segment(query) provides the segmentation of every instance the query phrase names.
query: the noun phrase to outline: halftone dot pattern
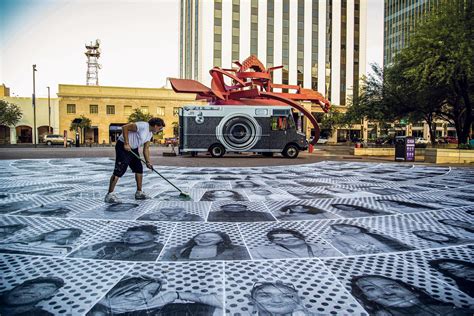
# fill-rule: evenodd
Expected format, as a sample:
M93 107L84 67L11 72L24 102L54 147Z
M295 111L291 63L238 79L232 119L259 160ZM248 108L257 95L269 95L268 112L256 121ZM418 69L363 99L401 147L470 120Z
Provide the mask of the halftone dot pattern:
M98 300L131 268L132 264L121 263L117 262L111 263L100 261L75 259L63 260L59 259L41 258L17 271L15 274L9 274L0 280L0 291L2 292L10 289L28 280L40 277L50 277L59 278L64 281L64 285L50 298L42 301L35 305L55 315L76 315L83 314Z
M202 195L200 197L199 201L205 201L205 202L209 201L214 202L218 200L233 201L247 201L249 200L247 196L247 194L245 194L244 190L232 189L225 189L219 190L221 189L218 189L214 190L208 190L204 191ZM229 196L215 198L215 194L220 191L224 191L228 192Z
M399 280L417 287L423 290L436 299L453 304L457 306L467 308L474 303L473 299L449 285L439 280L436 276L428 274L424 271L411 263L404 260L394 255L371 255L367 256L350 257L335 259L331 258L327 259L321 259L329 269L344 286L349 291L351 291L351 279L356 276L371 275L378 275L388 277L395 280Z
M257 311L251 299L251 290L256 283L279 281L293 286L301 300L300 305L310 312L319 315L367 315L362 308L331 274L319 260L315 259L307 260L283 260L252 262L226 262L225 269L226 281L225 285L226 301L226 311L228 315L238 316L251 315L257 315Z
M184 202L174 201L176 202L168 201L164 202L160 202L151 208L137 220L153 220L148 218L146 219L142 218L152 214L160 214L160 210L164 208L181 208L185 210L187 214L192 214L200 216L204 220L205 220L209 211L211 204L210 202Z
M459 236L466 238L474 237L474 233L463 229L459 227L456 227L439 222L445 220L453 220L461 222L468 224L472 221L472 216L465 212L470 209L474 211L474 206L471 207L463 207L455 208L447 210L426 212L419 213L407 214L403 217L419 222L423 224L428 225L434 229L440 229L446 232L449 232L450 235Z
M27 256L12 254L0 254L0 270L3 276L10 273L14 274L17 270L22 269L26 266L34 263L40 257L34 256Z
M297 216L292 216L292 214L285 216L285 214L280 212L279 210L286 206L295 205L305 205L314 207L323 211L322 213L311 215L311 220L313 220L339 218L339 216L333 213L323 206L322 200L300 200L298 201L294 200L289 201L266 201L265 204L266 206L278 220L282 221L286 221L285 217L289 217L293 220L297 220ZM310 219L305 217L306 220Z
M323 209L338 215L339 216L345 218L372 216L381 216L393 214L394 215L399 213L393 211L389 211L383 210L380 206L376 204L372 198L359 198L355 199L343 198L336 199L326 199L318 201L318 205ZM338 208L334 206L332 206L336 204L353 205L363 207L374 211L374 213L367 214L355 215L349 211L343 211Z
M231 223L194 223L191 222L187 223L177 223L175 228L168 241L166 245L166 251L170 248L180 246L186 243L193 237L199 233L205 232L216 231L220 231L225 233L229 236L231 240L233 245L245 246L244 242L242 238L237 224Z
M262 246L270 245L271 243L267 237L267 233L272 230L278 228L287 229L299 232L305 236L305 242L316 244L329 248L334 248L318 234L313 231L313 222L305 221L301 221L299 222L291 222L269 223L258 223L247 224L243 223L239 224L239 227L246 244L250 252L252 253L252 249ZM334 256L343 256L341 252Z
M452 247L436 249L408 252L397 254L398 257L417 266L421 270L435 277L437 277L443 281L457 288L456 281L430 266L429 261L439 259L454 259L474 263L474 246L461 246L459 247Z

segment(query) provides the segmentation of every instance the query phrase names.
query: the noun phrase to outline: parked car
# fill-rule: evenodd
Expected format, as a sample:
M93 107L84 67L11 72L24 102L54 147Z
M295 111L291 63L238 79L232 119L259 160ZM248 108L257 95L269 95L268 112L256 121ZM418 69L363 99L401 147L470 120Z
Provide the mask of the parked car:
M55 134L50 134L48 135L44 135L43 141L49 146L56 144L61 145L65 144L64 143L64 139L63 135ZM67 138L67 145L69 145L74 144L74 140L70 138Z
M458 138L457 138L453 136L446 136L445 139L446 143L457 144L458 144Z
M415 144L428 144L429 142L428 140L421 137L416 137L415 140Z
M164 143L165 146L177 146L179 143L179 138L177 137L173 137L169 138L165 138Z

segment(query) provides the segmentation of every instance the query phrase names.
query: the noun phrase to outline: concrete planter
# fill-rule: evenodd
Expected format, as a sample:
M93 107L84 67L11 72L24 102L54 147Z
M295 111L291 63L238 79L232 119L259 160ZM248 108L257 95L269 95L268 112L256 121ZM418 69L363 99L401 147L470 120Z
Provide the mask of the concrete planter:
M426 149L425 156L425 162L434 163L474 163L474 150L445 149L428 148L430 149Z

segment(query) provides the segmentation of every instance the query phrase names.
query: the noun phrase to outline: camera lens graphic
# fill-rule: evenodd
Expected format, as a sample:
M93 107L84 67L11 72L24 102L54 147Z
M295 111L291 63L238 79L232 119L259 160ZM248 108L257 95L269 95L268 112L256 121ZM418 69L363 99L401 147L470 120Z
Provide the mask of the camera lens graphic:
M257 121L253 117L243 114L233 114L224 118L217 127L217 136L223 145L230 150L242 151L251 149L259 141L261 134L261 128Z

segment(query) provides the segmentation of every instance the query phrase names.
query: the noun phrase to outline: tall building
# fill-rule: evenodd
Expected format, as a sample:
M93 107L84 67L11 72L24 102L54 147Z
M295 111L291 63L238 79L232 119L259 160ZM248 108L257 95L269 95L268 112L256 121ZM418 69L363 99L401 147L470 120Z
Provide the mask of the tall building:
M252 54L257 56L267 68L282 65L284 69L275 71L273 79L274 83L299 84L306 88L311 88L322 93L335 105L346 105L353 92L358 90L360 77L365 74L366 48L366 0L209 0L205 1L193 0L181 0L180 15L180 78L195 79L209 86L211 78L208 71L213 67L231 68L235 60L242 61Z
M438 4L440 0L385 0L384 7L384 65L390 64L398 51L399 51L408 44L410 32L415 30L417 23L419 23L422 17Z

